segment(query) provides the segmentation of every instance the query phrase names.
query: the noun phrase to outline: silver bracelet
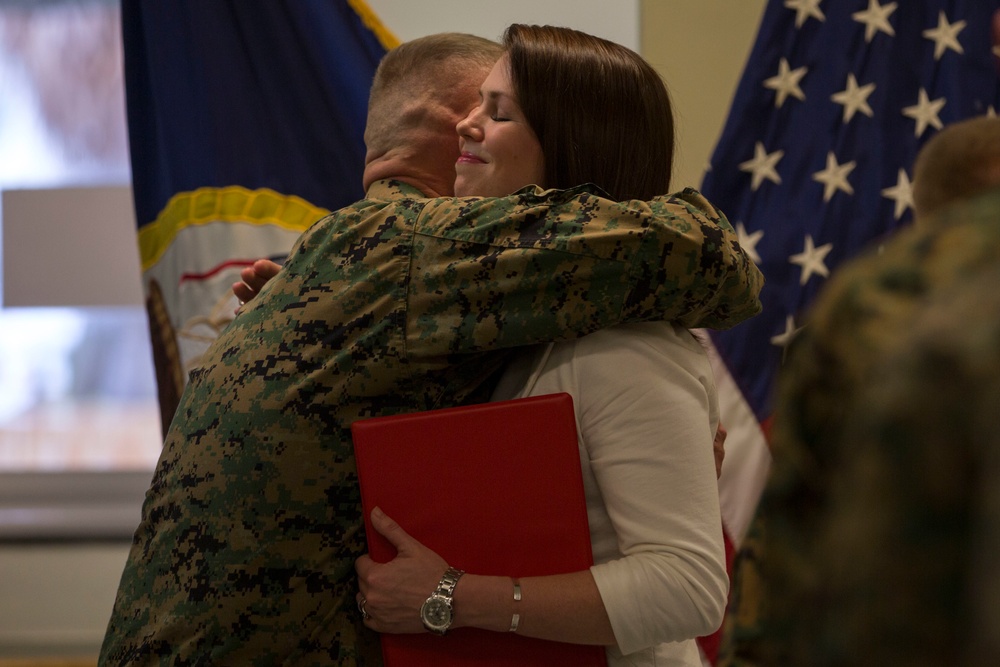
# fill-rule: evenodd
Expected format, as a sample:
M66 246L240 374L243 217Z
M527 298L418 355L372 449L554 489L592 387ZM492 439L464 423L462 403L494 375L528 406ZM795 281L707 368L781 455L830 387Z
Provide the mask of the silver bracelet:
M522 596L521 593L521 588L518 579L512 579L513 583L513 598L515 603L520 602ZM513 613L509 630L509 632L516 632L520 622L520 614L516 613Z

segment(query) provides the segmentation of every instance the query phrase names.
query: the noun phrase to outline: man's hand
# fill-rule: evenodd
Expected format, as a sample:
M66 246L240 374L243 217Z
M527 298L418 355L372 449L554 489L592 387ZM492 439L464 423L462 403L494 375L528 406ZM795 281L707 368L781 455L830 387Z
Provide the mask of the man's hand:
M232 287L233 292L242 305L252 300L269 280L279 272L281 265L266 259L260 259L250 266L243 269L240 274L242 282L234 283Z
M728 434L726 430L721 423L718 427L713 443L713 450L715 458L717 478L721 476L722 467L725 454L724 443Z

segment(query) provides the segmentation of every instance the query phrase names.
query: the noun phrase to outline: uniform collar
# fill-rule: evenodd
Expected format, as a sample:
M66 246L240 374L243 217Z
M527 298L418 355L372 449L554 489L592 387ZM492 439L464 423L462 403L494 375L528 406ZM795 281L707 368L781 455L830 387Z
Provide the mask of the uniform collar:
M416 198L427 198L427 195L416 187L407 183L393 179L382 179L374 182L370 185L366 194L366 199L378 200L393 199Z

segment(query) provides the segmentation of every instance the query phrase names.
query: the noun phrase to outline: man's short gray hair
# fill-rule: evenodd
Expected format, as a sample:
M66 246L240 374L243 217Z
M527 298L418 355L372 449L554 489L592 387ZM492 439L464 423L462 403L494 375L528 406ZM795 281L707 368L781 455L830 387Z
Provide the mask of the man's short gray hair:
M445 104L456 81L466 80L471 76L481 76L492 67L503 53L502 47L496 42L474 35L459 33L440 33L407 41L388 52L379 64L371 87L365 140L369 150L382 150L400 144L400 131L406 128L405 114L410 113L419 101L429 106L436 103Z

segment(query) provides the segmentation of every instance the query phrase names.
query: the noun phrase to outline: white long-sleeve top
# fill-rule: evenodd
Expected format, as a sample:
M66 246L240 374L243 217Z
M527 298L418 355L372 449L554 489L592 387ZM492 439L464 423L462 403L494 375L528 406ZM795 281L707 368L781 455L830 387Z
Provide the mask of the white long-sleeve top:
M620 326L595 332L580 339L536 348L519 356L504 373L493 400L565 392L573 396L595 566L591 568L614 632L618 648L608 648L609 666L701 666L695 637L713 633L721 623L729 591L712 442L719 422L717 394L705 349L687 330L663 322Z

